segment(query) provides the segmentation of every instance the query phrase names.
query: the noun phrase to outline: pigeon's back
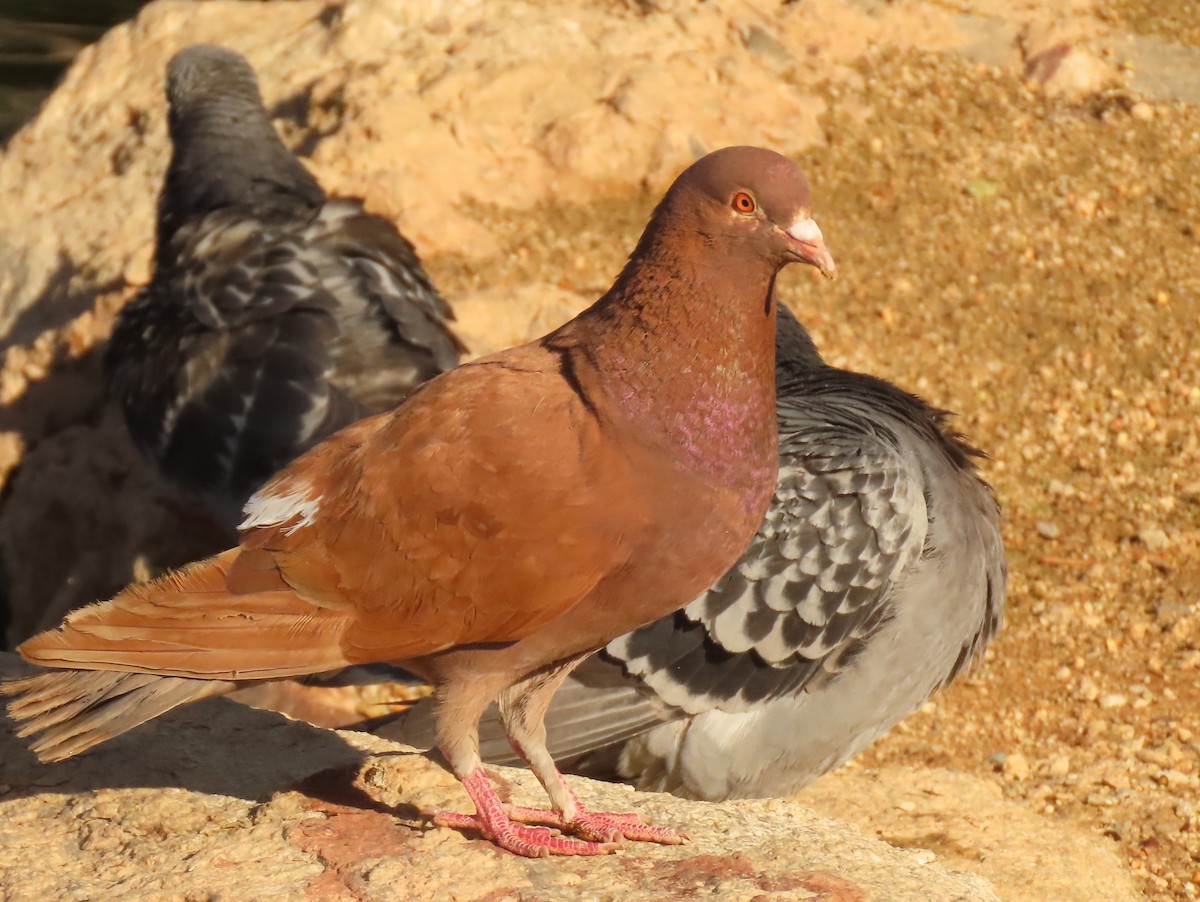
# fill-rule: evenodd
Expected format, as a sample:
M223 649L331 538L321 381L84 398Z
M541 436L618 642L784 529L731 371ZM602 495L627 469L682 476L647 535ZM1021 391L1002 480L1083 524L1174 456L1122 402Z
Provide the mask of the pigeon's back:
M155 273L151 284L121 312L105 358L110 384L137 445L174 484L201 500L222 526L236 527L244 500L269 477L316 442L358 418L398 404L418 384L456 365L463 348L446 324L453 315L423 269L413 247L390 222L366 212L357 200L329 199L278 138L263 107L252 71L241 57L223 48L196 46L178 53L167 70L173 155L160 201Z

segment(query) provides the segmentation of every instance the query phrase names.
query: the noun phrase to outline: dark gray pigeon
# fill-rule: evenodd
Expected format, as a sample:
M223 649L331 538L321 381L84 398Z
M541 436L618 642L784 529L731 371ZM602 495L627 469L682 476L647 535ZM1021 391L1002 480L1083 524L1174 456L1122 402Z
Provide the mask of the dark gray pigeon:
M765 521L737 566L685 609L613 641L574 672L553 699L546 718L551 755L583 774L629 779L640 787L704 799L789 795L869 745L980 657L1002 620L1007 575L996 501L972 462L980 453L944 426L947 415L885 381L825 365L806 331L781 304L776 344L780 470L774 499ZM420 746L429 744L429 713L424 703L377 732ZM481 726L482 753L493 764L515 761L493 716Z
M362 416L396 405L418 384L456 365L464 348L446 325L454 317L423 269L412 246L388 220L367 213L356 199L330 199L279 138L262 103L255 74L243 56L220 46L195 45L178 52L168 65L166 85L173 152L159 204L154 280L120 313L105 359L112 392L122 407L134 441L170 481L202 500L221 525L236 528L244 500L270 476L319 440Z

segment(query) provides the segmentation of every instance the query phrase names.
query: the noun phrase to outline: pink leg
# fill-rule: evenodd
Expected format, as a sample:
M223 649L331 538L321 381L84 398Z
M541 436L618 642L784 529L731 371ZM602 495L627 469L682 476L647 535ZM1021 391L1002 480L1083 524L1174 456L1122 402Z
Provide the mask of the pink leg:
M475 804L477 813L472 815L438 811L433 814L434 823L441 826L463 829L477 829L488 839L510 852L527 857L542 857L552 855L577 855L586 856L606 854L618 848L618 843L604 840L580 841L569 839L546 826L528 827L510 817L504 804L495 793L482 767L477 767L463 779L463 785Z
M499 698L500 713L511 745L528 763L550 798L552 810L510 807L507 811L509 818L515 821L547 825L592 842L615 843L623 839L672 845L680 844L687 839L687 834L667 828L651 826L636 814L590 811L583 806L556 766L546 746L544 715L553 692L578 661L572 661L553 671L537 675L502 692Z

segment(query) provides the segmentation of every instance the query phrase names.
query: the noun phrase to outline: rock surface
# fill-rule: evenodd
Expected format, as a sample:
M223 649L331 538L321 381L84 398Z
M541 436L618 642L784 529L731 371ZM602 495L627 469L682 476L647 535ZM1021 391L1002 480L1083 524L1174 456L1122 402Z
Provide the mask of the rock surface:
M1106 847L1078 829L1055 826L1026 806L1005 798L997 782L940 768L887 767L868 770L852 766L836 771L802 791L796 800L826 816L849 822L899 848L919 848L934 852L945 866L987 876L1004 902L1045 902L1050 899L1077 902L1134 902L1142 898L1123 863Z
M98 291L148 279L155 195L167 158L161 81L167 58L186 42L225 41L246 55L260 76L266 101L285 136L330 191L361 194L427 252L451 250L479 257L496 252L497 242L464 208L477 202L521 209L551 199L583 200L642 187L659 190L699 153L731 143L756 143L794 151L822 141L820 81L856 78L850 66L873 45L950 51L1025 73L1052 92L1078 97L1120 81L1113 54L1150 63L1171 55L1146 40L1134 45L1082 12L1087 4L998 3L978 0L956 14L935 3L884 4L868 0L823 0L795 5L756 0L729 7L672 0L640 13L637 4L492 0L458 4L353 0L333 7L321 0L301 0L264 7L226 0L202 3L161 0L81 54L36 119L13 139L0 161L0 205L24 213L0 222L0 329L23 341L87 308ZM1172 85L1158 78L1145 87L1168 98Z
M0 893L4 898L78 900L116 897L371 900L461 900L688 899L703 894L730 900L997 900L982 877L945 871L931 853L898 850L790 802L766 801L702 804L651 794L579 779L573 782L586 804L622 810L633 804L656 823L686 825L692 840L679 848L631 844L612 856L588 860L526 860L450 830L429 828L421 808L470 805L450 774L417 753L366 735L323 731L220 699L176 712L83 758L44 768L5 729L0 738ZM516 803L542 804L541 792L529 772L501 768L496 771ZM11 655L1 657L0 676L13 676L21 667Z

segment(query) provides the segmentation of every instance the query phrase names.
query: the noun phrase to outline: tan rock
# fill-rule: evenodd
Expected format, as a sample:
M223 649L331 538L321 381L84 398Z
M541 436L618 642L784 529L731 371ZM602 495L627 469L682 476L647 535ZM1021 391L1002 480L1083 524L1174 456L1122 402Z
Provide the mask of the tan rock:
M512 289L491 289L465 295L456 301L455 310L460 325L456 330L473 356L479 356L510 347L552 330L573 317L594 300L553 286L533 284Z
M1118 69L1101 58L1094 40L1098 30L1094 22L1078 18L1032 22L1022 33L1019 43L1024 57L1024 77L1041 85L1048 95L1079 100L1120 82Z
M731 143L760 143L794 152L823 140L817 119L826 109L814 86L831 76L859 78L848 66L875 44L978 53L980 42L995 44L989 58L1010 59L1022 22L1044 18L1034 4L1008 10L1011 18L957 16L932 3L885 5L823 0L798 5L756 0L734 5L678 3L671 11L645 14L633 4L496 0L450 5L435 1L350 0L333 11L321 0L303 0L266 6L219 0L201 4L161 0L81 53L37 118L13 138L0 160L0 207L23 212L0 223L0 333L37 302L37 315L20 323L22 340L63 322L89 300L96 285L146 280L155 198L168 156L161 84L166 61L182 44L221 41L244 53L259 72L264 96L288 142L306 155L327 189L365 196L371 208L395 219L424 252L448 251L486 258L499 247L463 207L474 202L522 209L551 198L580 200L666 185L683 166L707 150Z
M829 775L804 790L796 799L823 814L845 820L897 847L929 850L950 868L965 870L988 878L1004 902L1041 902L1070 899L1074 902L1132 902L1142 898L1125 867L1103 841L1058 820L1039 815L1026 804L1006 798L998 783L965 774L940 769L888 768L870 771L851 766Z
M700 152L731 143L762 143L795 151L818 140L823 101L796 81L778 79L770 61L748 50L740 36L751 24L768 23L772 37L786 47L806 39L805 14L761 0L729 12L690 4L673 15L642 15L618 5L538 3L533 0L487 0L477 5L353 0L328 15L325 4L308 0L262 7L223 0L202 4L162 1L83 52L35 122L14 136L0 162L0 205L26 214L0 223L0 330L40 298L38 320L22 324L33 333L51 324L85 284L72 278L86 262L91 282L145 277L146 248L151 244L155 194L168 158L161 84L166 61L182 44L200 41L224 41L245 54L260 74L265 99L292 144L311 153L312 166L331 191L364 195L372 208L394 218L424 251L449 250L475 256L495 254L497 246L460 208L467 201L523 208L552 197L583 199L645 185L659 189ZM67 274L66 284L51 284L59 267Z
M724 900L800 899L857 900L997 900L993 890L978 876L948 873L931 854L899 850L792 803L742 802L707 805L580 779L572 782L587 805L620 810L636 809L655 822L687 826L692 841L677 848L632 843L611 856L594 859L522 859L455 831L431 828L420 810L441 806L470 809L465 793L443 769L415 752L365 734L327 732L220 699L171 714L89 755L51 767L38 765L6 728L0 736L0 840L0 897L19 899L172 898L418 900L434 899L671 900L707 895ZM516 803L543 804L544 798L529 772L498 767L499 782ZM17 673L16 659L2 656L0 676Z

